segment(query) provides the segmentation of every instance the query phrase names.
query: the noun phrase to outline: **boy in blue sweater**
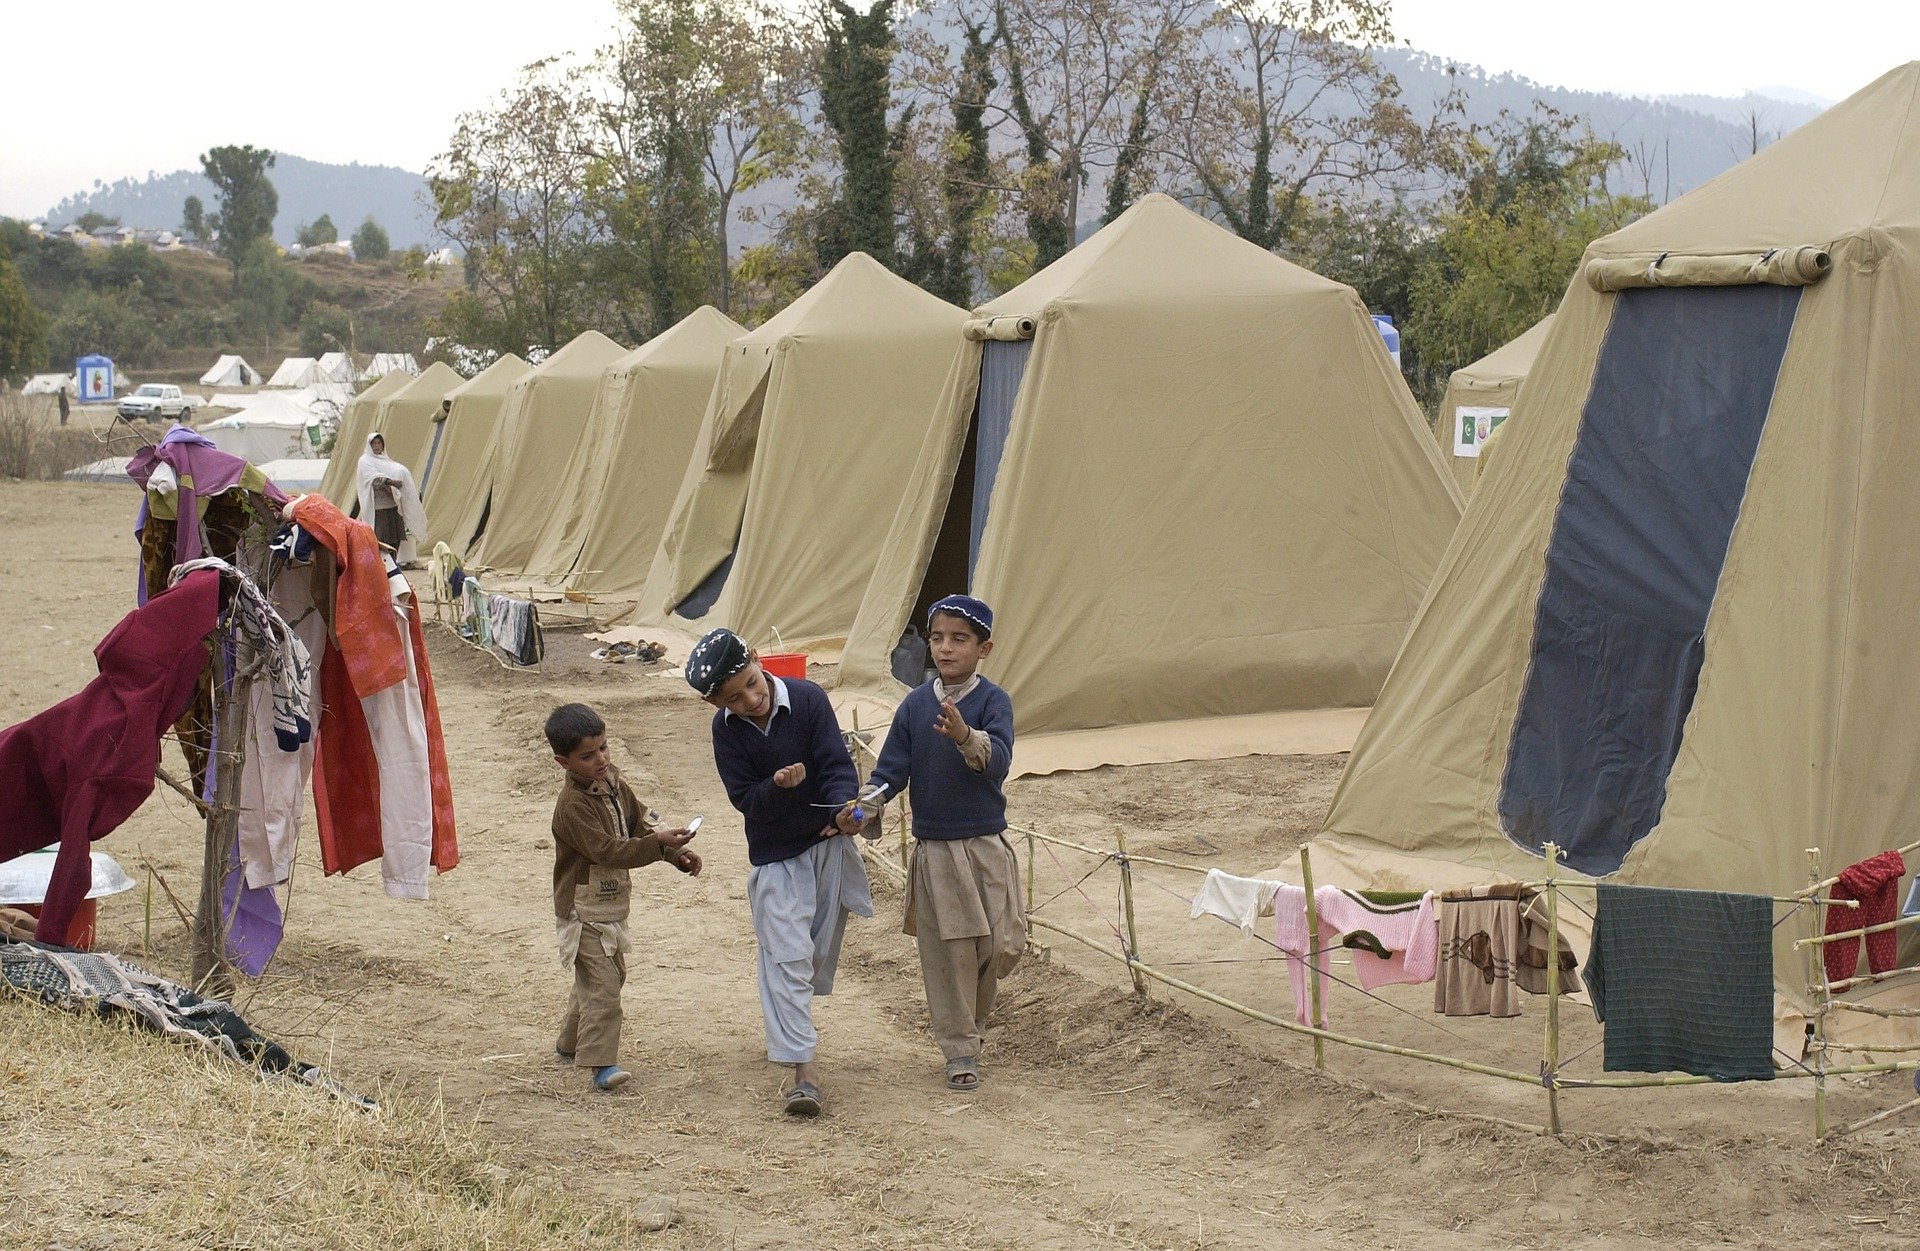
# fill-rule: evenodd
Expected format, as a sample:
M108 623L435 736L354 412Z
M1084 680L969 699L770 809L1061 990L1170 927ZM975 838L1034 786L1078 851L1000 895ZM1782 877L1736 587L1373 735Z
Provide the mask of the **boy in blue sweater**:
M848 810L859 781L826 694L814 683L767 675L746 643L728 630L714 630L691 653L684 672L691 687L717 709L711 728L716 767L732 803L744 816L750 863L747 891L758 948L758 979L769 1060L794 1067L794 1081L785 1098L785 1112L800 1116L817 1116L823 1104L815 1061L817 1035L811 1016L812 997L831 993L847 915L873 916L869 886L858 851L847 836L859 828Z
M999 979L1009 974L1026 947L1015 854L1006 839L1004 782L1010 769L1014 714L1007 692L978 674L977 667L991 651L992 612L972 596L951 595L934 604L929 614L928 645L938 675L901 702L874 770L857 801L875 821L882 805L905 789L910 793L914 841L904 913L904 931L916 938L934 1036L946 1060L947 1086L969 1094L979 1086L978 1057Z

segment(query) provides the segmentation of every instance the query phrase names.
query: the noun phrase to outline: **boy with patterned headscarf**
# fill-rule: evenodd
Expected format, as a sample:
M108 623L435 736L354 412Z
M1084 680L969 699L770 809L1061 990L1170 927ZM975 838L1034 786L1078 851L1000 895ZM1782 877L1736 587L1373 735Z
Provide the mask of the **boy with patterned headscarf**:
M758 979L769 1060L794 1067L794 1081L785 1098L785 1112L799 1116L817 1115L823 1103L814 1061L818 1038L810 1013L814 996L831 994L847 914L872 917L870 889L860 855L848 837L860 825L844 810L858 788L858 778L826 694L812 682L768 675L744 640L725 629L709 632L695 647L684 668L688 684L717 710L711 725L716 767L733 805L744 815L750 863L746 889L758 948Z
M952 594L935 603L928 614L928 645L937 675L902 700L872 775L857 801L876 822L884 802L909 789L914 839L904 914L904 931L916 938L933 1032L945 1058L948 1089L969 1094L979 1086L978 1058L999 979L1010 973L1025 948L1016 856L1004 836L1006 803L1003 787L1009 771L1013 741L1013 709L1007 693L976 671L992 649L992 612L980 599Z

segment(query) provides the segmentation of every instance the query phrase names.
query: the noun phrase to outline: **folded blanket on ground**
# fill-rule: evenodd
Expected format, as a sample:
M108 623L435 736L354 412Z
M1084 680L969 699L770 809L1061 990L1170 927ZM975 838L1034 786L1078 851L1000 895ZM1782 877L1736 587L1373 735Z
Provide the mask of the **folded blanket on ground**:
M298 1081L370 1110L376 1106L372 1101L350 1093L317 1067L296 1062L282 1047L257 1033L226 1001L206 998L109 954L83 952L30 941L0 942L0 982L49 1006L72 1011L92 1011L102 1016L121 1015L174 1039L199 1044L231 1060L258 1068L264 1075Z

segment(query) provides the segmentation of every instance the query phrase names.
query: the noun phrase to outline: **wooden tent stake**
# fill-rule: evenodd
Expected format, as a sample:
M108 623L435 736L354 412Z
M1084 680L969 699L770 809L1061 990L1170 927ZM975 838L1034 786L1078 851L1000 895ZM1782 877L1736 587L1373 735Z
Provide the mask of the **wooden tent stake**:
M1823 952L1818 945L1808 944L1807 951L1809 996L1812 1004L1811 1016L1814 1074L1814 1122L1816 1143L1825 1138L1825 1076L1827 1065L1826 1020L1831 1000L1831 990L1826 978ZM1809 896L1817 896L1822 878L1819 848L1807 848L1810 886ZM1810 933L1817 938L1822 930L1823 908L1810 900L1807 906Z
M1147 994L1146 982L1141 973L1135 966L1140 952L1135 916L1131 864L1127 852L1125 833L1123 829L1116 829L1117 858L1120 869L1120 886L1123 903L1127 945L1126 960L1135 993L1143 996Z
M1547 1005L1542 1078L1548 1097L1548 1131L1556 1137L1561 1133L1559 1104L1558 1069L1560 1050L1560 1027L1559 1006L1560 986L1557 873L1560 850L1555 843L1547 842L1544 847L1546 858L1546 894L1548 918L1548 930L1546 959Z
M1300 974L1308 979L1310 1016L1309 1024L1317 1030L1323 1029L1326 1023L1323 1010L1321 985L1318 970L1320 939L1314 885L1308 848L1303 844L1299 851L1302 873L1302 883L1305 895L1305 912L1308 936L1308 954ZM1324 1039L1316 1033L1313 1044L1315 1069L1324 1069Z

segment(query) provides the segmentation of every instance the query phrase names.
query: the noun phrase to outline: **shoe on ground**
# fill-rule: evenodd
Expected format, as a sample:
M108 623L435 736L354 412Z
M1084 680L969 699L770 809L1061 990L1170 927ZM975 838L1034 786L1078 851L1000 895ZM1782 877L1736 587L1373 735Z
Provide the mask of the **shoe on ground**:
M610 1092L628 1083L631 1079L631 1074L617 1065L607 1065L595 1070L593 1081L595 1087L604 1092Z
M784 1111L788 1116L805 1117L815 1117L822 1111L823 1102L819 1089L814 1083L798 1081L785 1096Z

